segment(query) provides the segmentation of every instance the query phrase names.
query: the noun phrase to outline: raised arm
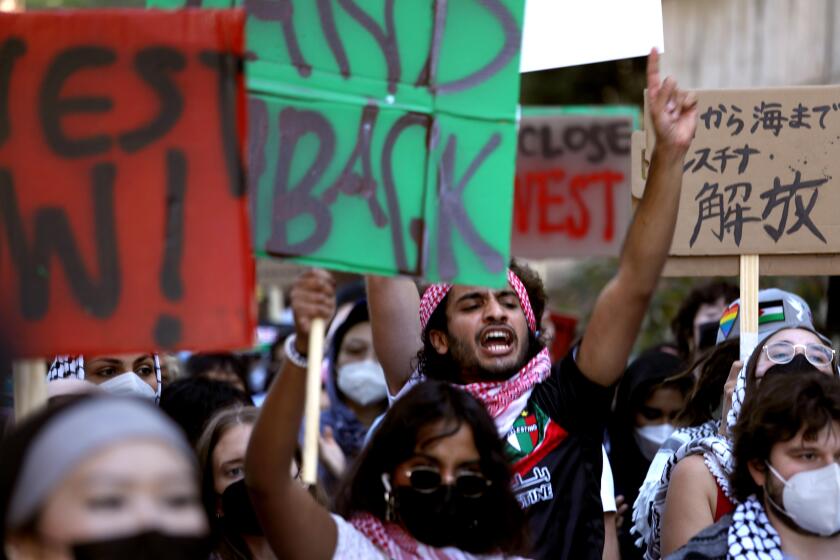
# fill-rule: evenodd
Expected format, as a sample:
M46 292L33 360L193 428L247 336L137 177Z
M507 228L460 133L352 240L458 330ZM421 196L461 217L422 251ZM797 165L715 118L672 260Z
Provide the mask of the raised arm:
M254 427L246 455L245 476L253 504L272 550L278 558L331 560L337 544L337 527L330 514L313 499L303 486L291 477L290 468L292 464L304 406L306 385L306 370L287 360L264 402L257 422ZM291 293L292 306L294 314L297 352L304 355L307 351L309 330L313 319L319 317L329 320L335 309L335 289L332 277L323 270L313 270L305 273L297 279Z
M412 280L404 278L391 278L368 276L366 280L368 301L374 345L377 357L385 372L389 390L395 396L403 386L412 372L412 363L418 352L422 347L419 313L419 304L420 298L417 288Z
M647 75L648 103L655 130L656 139L644 195L636 211L623 246L617 274L606 286L599 296L584 334L577 358L579 369L591 380L604 386L611 385L620 379L668 254L676 224L684 158L695 132L697 113L695 97L678 89L675 82L669 78L660 83L658 55L654 49L649 57Z

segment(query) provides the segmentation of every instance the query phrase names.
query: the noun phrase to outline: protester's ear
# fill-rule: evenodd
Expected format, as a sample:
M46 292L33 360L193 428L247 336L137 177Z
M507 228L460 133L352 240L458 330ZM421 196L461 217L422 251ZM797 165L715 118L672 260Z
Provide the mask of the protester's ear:
M434 348L439 354L444 355L448 352L448 340L446 334L438 330L433 329L429 331L429 340Z
M764 487L767 475L767 469L764 463L757 459L753 459L748 462L748 469L756 485L760 487Z

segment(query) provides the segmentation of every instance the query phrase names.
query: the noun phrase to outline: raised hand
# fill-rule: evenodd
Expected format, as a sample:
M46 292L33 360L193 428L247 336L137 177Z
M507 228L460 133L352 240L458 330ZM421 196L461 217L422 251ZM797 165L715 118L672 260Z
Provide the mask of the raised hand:
M320 269L312 269L303 273L296 279L291 291L291 304L294 316L296 337L295 345L298 352L305 355L308 349L308 342L312 321L317 318L321 318L328 322L335 312L335 283L333 278L327 271Z
M694 137L698 116L696 95L692 94L679 89L675 81L669 77L660 83L659 64L659 54L654 47L649 55L647 69L647 94L649 111L654 125L657 145L661 148L672 148L685 153Z

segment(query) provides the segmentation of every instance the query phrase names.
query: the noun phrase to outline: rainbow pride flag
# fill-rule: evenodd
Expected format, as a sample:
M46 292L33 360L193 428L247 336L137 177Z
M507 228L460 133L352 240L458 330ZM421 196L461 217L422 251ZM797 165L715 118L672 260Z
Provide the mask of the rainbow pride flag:
M739 308L739 303L733 303L725 310L721 318L719 326L720 329L723 334L724 338L727 338L738 316Z

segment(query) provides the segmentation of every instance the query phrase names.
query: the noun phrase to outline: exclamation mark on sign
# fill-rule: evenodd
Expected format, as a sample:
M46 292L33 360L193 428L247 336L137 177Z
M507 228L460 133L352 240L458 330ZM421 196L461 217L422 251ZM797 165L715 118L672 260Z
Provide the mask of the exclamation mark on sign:
M166 159L167 183L165 236L163 261L160 276L160 287L165 298L173 302L182 299L184 290L181 274L181 264L183 253L183 242L184 208L186 188L187 166L186 158L181 150L172 149L167 152ZM180 318L167 314L161 314L156 321L154 335L156 344L164 348L173 348L181 340L182 328Z

